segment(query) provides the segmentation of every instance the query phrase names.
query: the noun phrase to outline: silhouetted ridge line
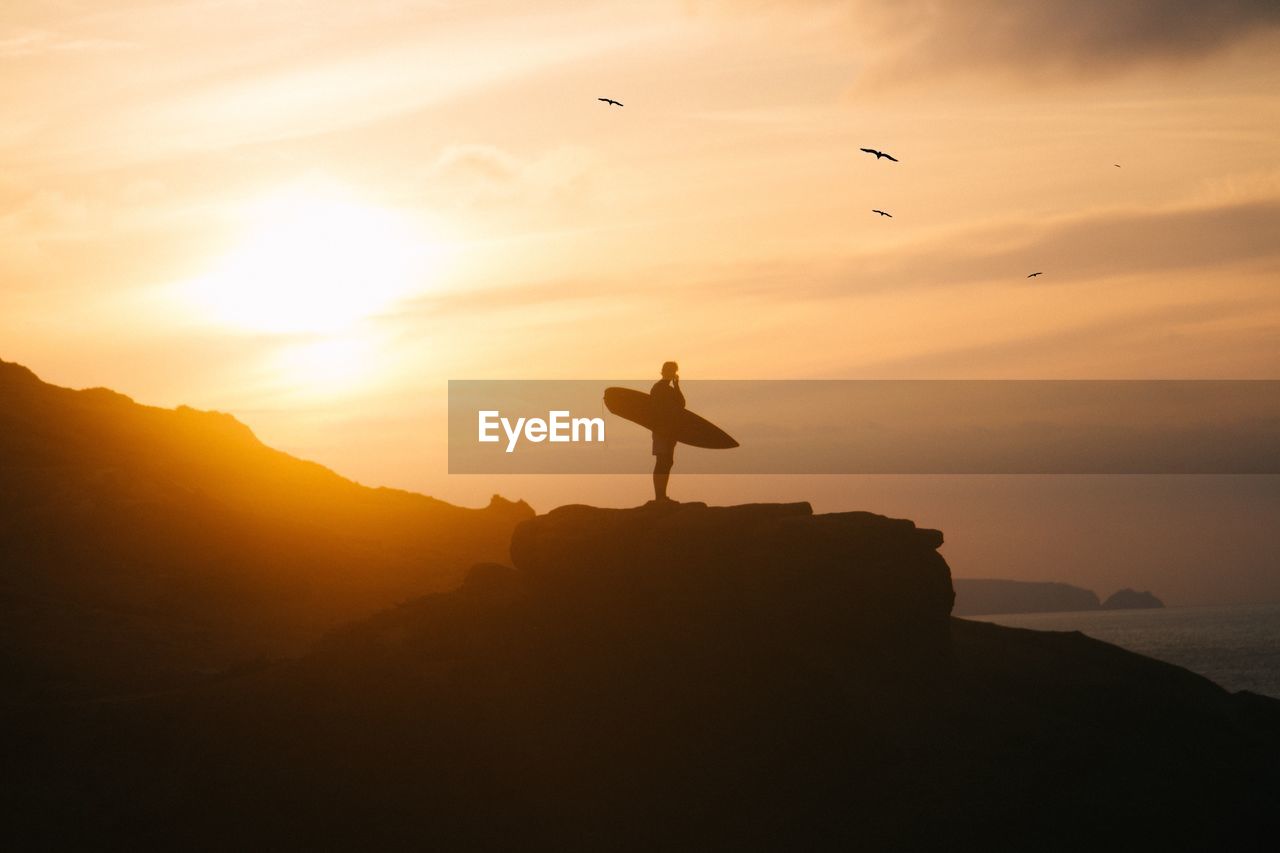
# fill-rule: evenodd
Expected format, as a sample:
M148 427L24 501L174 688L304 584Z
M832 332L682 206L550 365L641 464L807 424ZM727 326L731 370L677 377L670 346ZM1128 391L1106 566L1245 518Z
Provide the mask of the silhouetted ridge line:
M298 653L327 629L411 597L454 587L472 562L505 557L511 529L533 510L497 498L485 509L466 509L408 491L360 486L325 467L268 447L231 414L139 405L124 395L102 388L77 391L43 383L27 368L0 361L0 549L6 630L0 640L0 662L16 661L7 686L10 699L115 695L192 682L245 660Z

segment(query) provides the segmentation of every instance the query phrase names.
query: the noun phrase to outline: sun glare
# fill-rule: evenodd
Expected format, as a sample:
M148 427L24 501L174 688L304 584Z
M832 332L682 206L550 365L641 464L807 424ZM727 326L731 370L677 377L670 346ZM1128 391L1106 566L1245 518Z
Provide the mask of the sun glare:
M404 216L387 209L355 202L337 195L309 191L278 194L248 208L246 238L209 273L188 283L188 298L209 320L241 330L280 333L318 333L342 331L380 312L413 292L429 269L435 250Z
M278 383L275 396L279 398L279 392L287 388L289 393L302 398L339 396L366 385L374 377L380 358L378 343L364 335L349 336L335 335L288 344L280 347L264 365L266 376Z

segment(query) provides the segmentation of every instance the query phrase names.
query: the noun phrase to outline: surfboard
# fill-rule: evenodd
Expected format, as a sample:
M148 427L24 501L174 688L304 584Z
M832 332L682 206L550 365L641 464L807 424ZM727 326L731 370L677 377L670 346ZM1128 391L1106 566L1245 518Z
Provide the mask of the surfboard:
M697 414L685 409L680 412L676 425L676 437L678 442L695 447L714 449L728 449L738 447L739 443L721 429ZM651 430L655 422L655 413L651 397L648 393L621 387L610 387L605 389L604 400L606 406L611 413Z

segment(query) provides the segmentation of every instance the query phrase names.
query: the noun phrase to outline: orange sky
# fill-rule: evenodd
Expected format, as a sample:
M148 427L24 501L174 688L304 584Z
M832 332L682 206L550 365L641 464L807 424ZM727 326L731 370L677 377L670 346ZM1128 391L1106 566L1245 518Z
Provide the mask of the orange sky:
M55 4L17 0L0 18L0 354L61 385L114 387L146 403L230 410L265 441L358 478L475 504L497 489L542 506L561 499L633 502L636 483L447 478L443 447L445 381L450 378L643 378L674 357L687 378L898 377L905 378L1280 377L1280 12L1273 1L1216 3L1212 16L1186 0L938 4L918 0L842 2L507 3L130 0ZM911 499L846 483L708 483L712 497L814 494L822 508L860 506L919 517ZM974 524L921 487L916 504L941 507L925 524ZM901 162L874 161L858 147L890 150Z

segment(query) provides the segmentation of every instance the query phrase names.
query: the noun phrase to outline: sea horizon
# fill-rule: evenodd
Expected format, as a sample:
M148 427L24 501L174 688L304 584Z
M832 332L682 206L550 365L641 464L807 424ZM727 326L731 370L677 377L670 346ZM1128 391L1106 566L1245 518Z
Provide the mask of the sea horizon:
M1041 613L968 615L963 618L1040 631L1078 631L1093 638L1191 670L1210 679L1231 692L1246 690L1280 699L1280 602L1221 605L1186 605L1149 609L1076 611Z

